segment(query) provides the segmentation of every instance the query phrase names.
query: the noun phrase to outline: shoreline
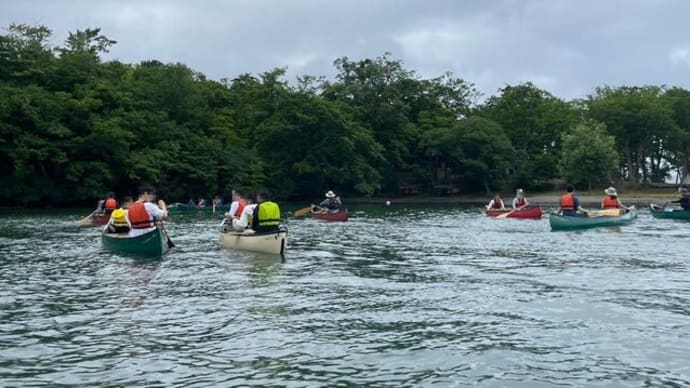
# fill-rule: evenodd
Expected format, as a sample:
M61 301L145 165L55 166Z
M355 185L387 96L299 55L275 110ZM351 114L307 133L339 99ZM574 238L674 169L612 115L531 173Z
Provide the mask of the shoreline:
M359 197L343 198L343 203L362 204L385 204L386 201L390 201L392 205L397 204L416 204L420 205L429 204L454 204L483 205L489 202L490 197L482 195L469 195L447 196L440 197L436 196L415 195L400 197L396 196L366 197ZM619 196L624 204L644 205L646 207L651 203L663 204L668 201L678 199L678 194L674 191L660 189L658 190L621 192ZM546 193L538 193L526 196L531 205L552 206L558 206L560 197L564 193L558 192L550 192ZM575 192L582 205L599 205L604 197L604 193L599 194L584 192ZM512 201L512 195L502 197L507 206Z

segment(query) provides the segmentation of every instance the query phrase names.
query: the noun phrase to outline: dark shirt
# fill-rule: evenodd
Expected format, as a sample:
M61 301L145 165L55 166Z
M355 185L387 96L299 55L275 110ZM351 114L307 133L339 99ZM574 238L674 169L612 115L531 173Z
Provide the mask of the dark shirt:
M681 207L683 210L690 211L690 196L685 196L678 200L672 201L670 202L673 203L679 203Z
M341 205L341 200L340 202L339 198L335 197L336 198L328 198L323 201L319 204L319 206L327 208L328 210L332 212L336 212L340 209Z

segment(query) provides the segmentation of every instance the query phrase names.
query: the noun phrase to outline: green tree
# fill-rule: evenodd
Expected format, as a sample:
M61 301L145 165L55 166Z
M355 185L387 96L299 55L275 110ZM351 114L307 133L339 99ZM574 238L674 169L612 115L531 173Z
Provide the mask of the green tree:
M562 142L563 146L561 153L560 166L562 176L575 184L586 183L591 192L592 182L608 184L617 169L619 159L616 150L615 140L613 136L608 135L604 124L588 121L577 125L568 133L564 134Z

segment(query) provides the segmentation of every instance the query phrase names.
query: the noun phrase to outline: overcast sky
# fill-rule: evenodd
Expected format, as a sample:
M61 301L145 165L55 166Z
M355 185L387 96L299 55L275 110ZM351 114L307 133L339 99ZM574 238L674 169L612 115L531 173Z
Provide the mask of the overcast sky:
M54 44L60 44L71 30L99 27L107 37L119 41L106 58L135 63L149 58L166 62L182 62L214 79L232 78L243 72L259 73L277 67L287 66L290 80L301 74L334 76L333 60L342 56L357 59L379 56L387 51L423 76L430 77L450 71L472 83L486 96L507 84L530 81L562 98L582 97L598 85L676 85L690 88L690 0L571 0L463 0L412 1L402 0L329 1L325 0L130 1L118 0L62 1L0 0L0 21L5 28L11 23L43 24L54 30Z

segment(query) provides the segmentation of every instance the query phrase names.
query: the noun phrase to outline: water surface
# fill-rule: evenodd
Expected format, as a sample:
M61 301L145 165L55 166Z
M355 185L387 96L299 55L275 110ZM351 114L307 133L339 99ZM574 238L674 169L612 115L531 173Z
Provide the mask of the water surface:
M524 387L577 386L690 386L690 223L652 219L646 211L630 226L575 232L549 232L548 220L485 219L477 208L454 206L351 206L351 219L346 223L329 223L311 220L288 220L289 248L285 258L220 249L216 227L221 219L208 215L179 215L167 222L167 230L177 247L159 260L135 259L102 251L98 229L77 229L78 211L0 213L0 386L361 386L460 386L467 385Z

